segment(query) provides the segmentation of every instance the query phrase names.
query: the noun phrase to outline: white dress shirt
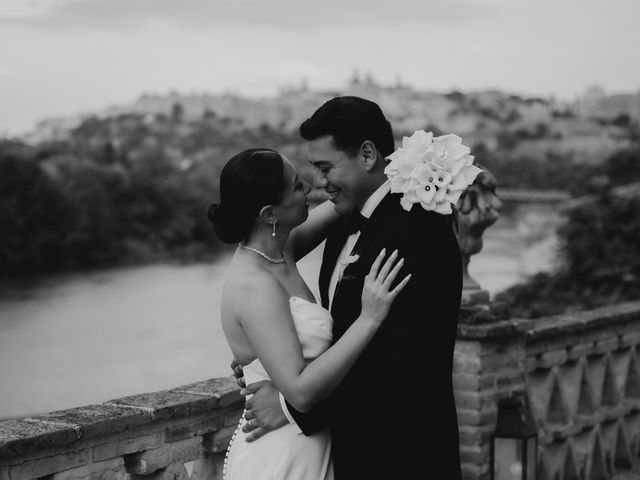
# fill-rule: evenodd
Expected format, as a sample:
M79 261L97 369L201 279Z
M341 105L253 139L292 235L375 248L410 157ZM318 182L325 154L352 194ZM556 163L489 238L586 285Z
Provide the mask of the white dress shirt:
M360 231L357 231L348 236L346 241L339 255L329 283L329 311L331 308L333 297L338 282L341 277L346 266L350 263L349 258L354 247L360 235ZM390 182L386 181L368 198L361 210L359 213L367 219L369 219L375 209L390 190Z
M360 235L360 230L346 237L347 239L339 255L330 280L329 289L329 311L331 308L332 302L336 287L341 277L346 266L351 263L349 258L352 250L356 243ZM360 212L365 218L369 219L374 211L382 200L390 191L390 182L386 181L367 199ZM282 409L288 421L296 427L300 435L302 432L289 412L283 395L280 392L279 398Z

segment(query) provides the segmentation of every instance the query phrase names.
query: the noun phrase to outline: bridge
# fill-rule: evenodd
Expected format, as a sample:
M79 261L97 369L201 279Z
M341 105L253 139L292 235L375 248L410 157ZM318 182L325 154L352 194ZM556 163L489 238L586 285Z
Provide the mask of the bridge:
M496 191L502 201L516 203L549 203L551 204L567 202L571 197L569 192L560 190L545 190L523 189L499 188Z
M622 197L631 196L636 196L640 194L640 182L634 182L615 187L611 189L611 195ZM567 210L587 204L596 198L592 195L586 195L578 198L573 198L563 202L561 206L561 210Z
M569 192L561 190L510 189L511 188L498 188L496 191L499 197L505 202L522 203L536 203L540 204L544 203L555 204L559 204L560 210L568 210L591 202L595 199L595 195L586 195L578 197L572 197ZM640 194L640 182L632 182L627 184L611 188L610 193L615 196L625 197Z

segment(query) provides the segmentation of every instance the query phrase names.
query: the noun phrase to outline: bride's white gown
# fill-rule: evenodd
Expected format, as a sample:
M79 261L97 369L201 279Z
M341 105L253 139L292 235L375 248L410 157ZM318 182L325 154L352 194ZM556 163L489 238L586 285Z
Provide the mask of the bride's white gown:
M296 426L289 424L266 434L254 442L245 442L246 434L241 430L245 422L244 411L227 453L224 470L224 480L333 480L333 469L330 456L331 441L328 429L309 436L299 433ZM296 330L302 347L305 360L310 361L317 357L329 347L332 337L332 318L330 313L320 305L297 297L291 297L289 303ZM243 367L246 384L271 379L258 359Z

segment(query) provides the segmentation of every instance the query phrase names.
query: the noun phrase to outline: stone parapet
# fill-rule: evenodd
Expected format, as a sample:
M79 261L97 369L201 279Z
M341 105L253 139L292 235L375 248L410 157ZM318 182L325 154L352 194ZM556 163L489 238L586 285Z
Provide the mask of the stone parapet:
M0 422L0 480L22 480L43 477L54 480L66 480L91 478L129 480L141 478L168 479L180 478L203 479L221 478L224 453L245 404L234 378L218 378L182 386L169 390L129 396L102 403L49 413L37 416Z
M640 479L640 365L638 356L640 351L640 302L628 303L540 319L524 334L526 355L526 391L539 432L539 480L557 478L612 479L622 475L633 475Z
M503 318L499 315L491 316L497 310L490 304L475 304L461 316L453 364L453 380L460 431L460 449L464 480L489 480L491 475L491 442L498 414L498 404L503 398L526 395L539 433L538 480L570 478L589 480L598 478L609 479L622 475L640 475L640 302L631 302L609 307L533 320Z
M564 336L565 340L574 340L573 334L588 334L590 330L608 331L612 328L620 329L620 333L626 333L635 338L640 338L640 332L637 328L637 324L640 320L640 302L629 302L621 304L609 306L587 311L583 311L537 319L533 325L527 332L527 342L531 343L540 340L548 340L552 337Z
M499 402L505 398L526 395L539 433L538 480L640 478L640 301L610 307L535 320L514 319L484 316L482 321L460 322L454 356L452 380L458 414L463 479L468 480L489 480L491 475L491 444L497 421ZM162 391L128 396L99 404L0 422L0 480L35 479L58 480L221 479L225 451L245 404L234 379L230 377L209 380Z

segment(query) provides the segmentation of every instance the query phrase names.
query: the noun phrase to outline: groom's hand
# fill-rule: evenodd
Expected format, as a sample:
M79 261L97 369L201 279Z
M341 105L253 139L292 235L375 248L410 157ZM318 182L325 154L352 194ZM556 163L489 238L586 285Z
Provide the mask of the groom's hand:
M246 385L243 374L243 370L242 368L235 358L233 358L230 366L233 372L234 378L235 376L236 381L241 388L244 388Z
M245 419L249 421L243 426L243 431L250 434L245 438L248 443L256 440L267 433L288 424L288 420L285 416L280 403L279 397L279 393L272 381L262 381L248 385L244 390L245 395L254 395L245 402Z

